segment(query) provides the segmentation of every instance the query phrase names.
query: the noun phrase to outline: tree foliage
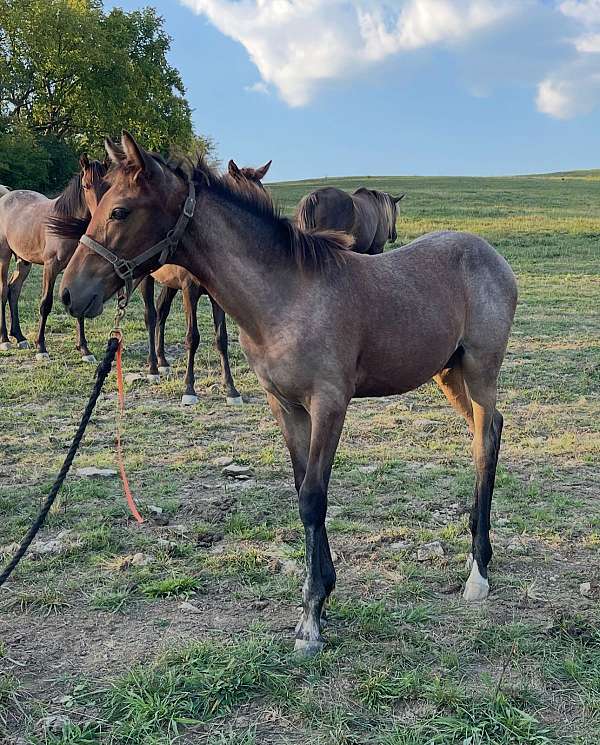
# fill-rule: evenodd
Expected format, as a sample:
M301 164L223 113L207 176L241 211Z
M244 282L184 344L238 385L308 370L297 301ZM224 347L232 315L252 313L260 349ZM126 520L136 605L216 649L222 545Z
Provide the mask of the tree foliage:
M126 12L117 7L106 14L101 0L0 0L0 176L11 186L33 186L34 182L48 189L63 182L59 163L72 161L75 153L85 150L98 152L104 135L117 136L124 126L137 134L148 148L164 151L171 145L188 152L197 145L183 83L177 70L166 60L171 40L164 30L162 18L151 8Z

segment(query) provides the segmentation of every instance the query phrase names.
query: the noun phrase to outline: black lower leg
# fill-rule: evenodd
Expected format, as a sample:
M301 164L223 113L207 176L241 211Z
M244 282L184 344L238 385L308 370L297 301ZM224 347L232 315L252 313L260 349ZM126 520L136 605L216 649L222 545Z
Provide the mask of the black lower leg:
M185 381L185 396L196 396L194 367L195 357L200 341L200 336L197 323L197 307L199 296L194 293L190 288L183 288L183 300L187 323L186 346L188 353L188 357Z
M154 281L152 277L148 276L141 282L141 291L144 302L144 311L145 323L148 335L148 347L149 351L148 355L149 375L159 375L155 345L156 325L157 314L154 299Z
M222 308L211 299L215 333L215 346L219 354L221 363L222 381L224 387L228 398L237 399L241 396L235 385L231 371L228 354L228 337L225 314Z
M156 305L157 319L156 342L156 349L159 368L167 368L170 366L165 353L165 331L166 321L169 315L172 302L178 290L166 286L161 289Z
M482 468L478 468L475 490L474 503L470 518L470 527L472 535L472 548L473 558L477 563L480 575L486 579L488 575L487 568L491 560L493 553L489 535L490 531L491 506L494 487L497 463L500 446L503 423L502 415L496 411L493 417L490 430L488 447L486 448L485 461Z

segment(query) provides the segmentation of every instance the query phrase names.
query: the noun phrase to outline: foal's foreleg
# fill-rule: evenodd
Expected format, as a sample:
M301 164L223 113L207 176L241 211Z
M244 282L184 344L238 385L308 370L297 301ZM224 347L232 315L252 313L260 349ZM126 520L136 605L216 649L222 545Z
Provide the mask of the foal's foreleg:
M321 635L321 618L324 604L335 585L336 575L331 555L325 524L327 505L327 491L333 462L345 416L347 401L341 401L336 405L330 401L312 401L310 410L311 418L311 433L309 454L304 478L299 490L299 512L305 531L306 577L303 589L303 612L296 630L296 650L309 655L317 652L325 645Z
M36 358L40 360L49 359L46 347L45 336L45 331L47 319L52 309L53 303L53 295L54 287L59 268L57 262L53 261L49 261L44 264L42 281L42 295L40 305L40 318L37 338L36 343L37 353Z
M144 313L145 321L148 337L148 364L149 368L147 378L151 382L158 382L159 378L159 374L155 344L157 314L154 299L154 279L149 275L144 278L140 284L140 289L144 302Z
M17 257L16 268L8 284L8 299L11 315L10 334L17 342L19 348L24 349L30 347L21 329L19 317L18 304L23 284L28 277L31 267L31 263L18 258Z
M226 391L227 403L233 405L238 405L243 403L242 399L234 383L230 367L228 353L228 338L225 313L221 307L209 296L211 302L215 333L215 346L220 356L223 385Z
M489 535L491 506L503 421L501 414L496 409L496 380L490 381L484 372L481 376L465 375L468 388L472 400L474 429L473 443L472 447L476 473L476 481L473 505L470 518L473 564L464 592L464 599L472 601L483 600L489 595L488 565L492 556L492 549Z

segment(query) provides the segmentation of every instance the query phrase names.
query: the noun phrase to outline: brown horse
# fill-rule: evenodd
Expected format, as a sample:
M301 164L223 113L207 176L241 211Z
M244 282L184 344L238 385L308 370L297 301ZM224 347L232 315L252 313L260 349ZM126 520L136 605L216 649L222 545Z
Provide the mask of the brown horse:
M106 166L98 161L90 161L85 155L80 159L81 171L74 176L60 196L54 199L49 199L40 193L24 190L11 191L0 200L0 349L7 352L11 347L6 321L6 303L8 299L11 316L10 336L14 338L19 348L29 348L28 343L21 329L19 318L18 303L22 287L29 274L32 263L43 265L42 296L40 307L40 322L36 340L37 360L49 359L45 341L45 329L47 318L52 308L54 284L59 273L63 271L77 247L77 241L57 236L51 232L47 222L52 218L64 218L85 219L91 216L86 202L86 192L99 188L106 173ZM83 361L92 363L96 360L89 350L85 334L83 318L78 320L77 346ZM16 259L16 269L8 283L8 269L13 253Z
M146 322L149 334L149 379L156 382L160 374L169 375L170 369L164 348L165 326L172 303L178 291L182 291L183 303L186 319L186 345L188 356L185 380L185 389L182 399L182 405L193 405L199 402L195 387L194 362L200 339L197 321L197 308L200 298L206 294L211 302L215 334L215 345L221 360L222 383L226 393L226 402L231 405L241 405L243 401L234 383L229 363L228 348L228 337L224 310L214 300L194 275L179 266L170 264L162 267L142 281L141 291L144 297ZM248 167L240 168L230 159L228 166L228 177L232 183L241 183L245 182L263 190L262 180L270 169L271 161L256 169ZM154 296L154 280L163 285L155 309L152 307Z
M127 132L121 142L128 158L110 172L110 185L61 281L61 299L73 316L95 317L124 283L105 254L107 249L128 262L134 276L156 270L167 233L174 227L183 235L169 259L193 273L239 325L241 344L263 388L289 447L305 532L307 573L303 591L303 611L296 633L296 648L310 654L322 648L321 612L336 579L325 527L328 483L348 404L353 397L387 396L413 390L433 378L472 431L476 481L471 520L473 562L463 595L468 600L481 600L488 596L488 565L491 558L490 511L503 419L496 408L497 381L511 329L517 298L517 283L509 265L484 239L468 233L443 232L426 235L403 247L374 257L350 252L351 239L335 232L305 233L288 220L281 218L258 192L229 185L201 161L189 181L182 169L171 169L140 148ZM190 208L193 216L185 228Z
M396 224L398 203L404 198L404 194L396 197L384 192L360 187L352 195L335 187L324 187L311 192L302 199L298 206L295 218L298 225L302 230L339 230L354 236L354 251L365 254L380 254L388 240L393 242L397 240Z

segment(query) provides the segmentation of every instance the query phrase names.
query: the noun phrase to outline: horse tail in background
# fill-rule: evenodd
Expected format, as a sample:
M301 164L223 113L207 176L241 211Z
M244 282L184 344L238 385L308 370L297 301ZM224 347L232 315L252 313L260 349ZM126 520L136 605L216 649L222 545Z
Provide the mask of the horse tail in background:
M316 220L318 201L318 195L315 193L310 193L302 199L297 209L295 219L296 223L301 230L306 231L316 230L317 226L317 218Z

